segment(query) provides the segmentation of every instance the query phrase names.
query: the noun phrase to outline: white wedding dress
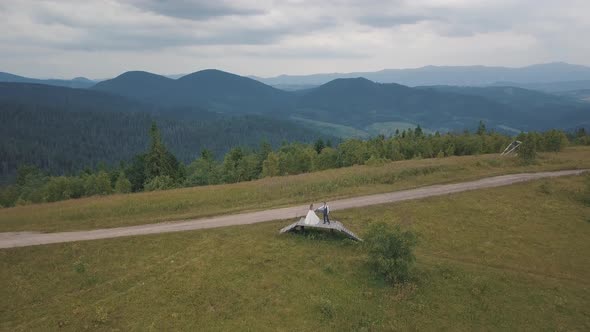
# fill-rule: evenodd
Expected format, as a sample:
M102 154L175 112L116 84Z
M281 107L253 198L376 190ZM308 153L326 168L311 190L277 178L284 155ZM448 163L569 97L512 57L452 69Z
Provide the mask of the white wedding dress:
M307 225L315 225L319 224L320 219L319 218L315 213L313 210L309 210L305 219L304 223Z

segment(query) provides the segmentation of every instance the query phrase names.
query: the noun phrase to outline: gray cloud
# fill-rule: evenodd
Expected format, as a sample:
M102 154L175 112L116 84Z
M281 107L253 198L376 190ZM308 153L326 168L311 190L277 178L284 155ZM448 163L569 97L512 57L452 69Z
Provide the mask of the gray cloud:
M415 24L424 21L435 20L439 20L435 17L431 17L414 15L383 15L379 14L377 15L367 15L358 17L357 20L361 24L373 27L382 28L387 28L402 25Z
M90 71L103 78L137 64L157 72L166 73L194 71L195 67L213 67L260 75L325 71L360 71L428 65L482 64L515 66L541 62L562 61L590 64L590 49L579 37L590 34L590 3L586 0L502 0L486 1L464 0L368 0L364 1L344 0L243 0L239 1L89 0L0 0L0 52L3 70L35 76L35 72L55 70L55 76L84 75Z
M205 20L217 17L226 16L231 16L235 15L239 16L262 15L266 11L256 8L239 7L222 1L198 0L194 1L186 0L165 1L161 0L131 0L128 3L142 10L151 12L166 16L185 19L196 20Z
M186 1L176 2L168 2L149 0L134 0L129 8L125 8L128 2L122 2L115 9L127 9L127 14L123 16L103 17L95 15L94 7L98 11L102 10L97 5L84 9L65 11L50 5L30 7L27 14L33 23L38 25L37 29L48 31L54 29L70 31L74 36L60 36L59 32L55 38L43 38L39 36L30 36L21 40L8 34L0 37L0 41L10 41L25 45L40 45L66 50L97 51L101 50L142 51L153 51L164 48L211 45L266 45L273 44L291 35L303 35L337 25L336 19L328 16L308 17L302 20L281 19L269 25L263 16L257 21L251 22L251 16L264 14L261 10L235 8L219 3L212 5L201 1L193 2ZM180 15L190 16L191 20L177 19ZM176 17L166 16L162 17L163 12ZM145 10L154 8L154 12Z

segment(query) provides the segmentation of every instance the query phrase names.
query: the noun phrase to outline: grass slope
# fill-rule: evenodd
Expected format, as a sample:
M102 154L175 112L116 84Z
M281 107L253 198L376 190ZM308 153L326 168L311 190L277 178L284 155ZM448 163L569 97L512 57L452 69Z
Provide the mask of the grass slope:
M502 158L497 155L487 155L403 161L390 163L380 166L358 166L294 176L270 178L236 184L187 188L166 191L87 198L51 203L0 209L0 231L42 231L47 232L123 226L193 218L286 206L313 201L327 200L413 188L427 185L471 180L484 177L517 172L585 168L590 168L590 147L575 147L562 152L542 154L537 165L523 166L513 158Z
M581 177L567 177L362 209L335 212L334 216L362 236L371 222L384 221L412 229L418 233L416 280L404 287L391 288L371 273L361 247L353 242L321 233L278 235L277 231L286 221L199 231L0 250L0 278L4 287L0 291L0 330L94 329L103 330L248 330L265 331L288 330L312 331L323 330L590 330L590 318L587 309L590 304L590 265L586 254L590 249L590 207L580 202L584 184Z

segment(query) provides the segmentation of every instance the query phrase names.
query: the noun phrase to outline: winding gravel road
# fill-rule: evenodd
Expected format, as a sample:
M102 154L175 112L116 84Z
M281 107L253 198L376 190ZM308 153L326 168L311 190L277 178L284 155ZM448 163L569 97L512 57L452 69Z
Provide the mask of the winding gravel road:
M308 204L292 207L245 213L182 221L140 225L135 226L81 231L50 233L18 232L0 233L0 248L10 248L59 243L152 234L185 231L201 229L250 224L281 219L294 219L306 215L308 208ZM423 198L485 188L503 186L543 178L582 174L585 170L565 170L563 171L513 174L486 178L474 181L452 184L436 185L388 193L363 196L332 201L328 202L332 211Z

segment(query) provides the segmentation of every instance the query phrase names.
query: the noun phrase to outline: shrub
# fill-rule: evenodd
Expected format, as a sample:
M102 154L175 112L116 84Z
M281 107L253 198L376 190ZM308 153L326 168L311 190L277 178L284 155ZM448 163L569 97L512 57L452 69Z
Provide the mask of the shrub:
M118 193L127 193L131 192L132 188L132 184L131 183L125 175L125 173L121 171L119 175L115 184L115 191Z
M170 189L175 187L175 185L174 180L170 177L166 175L162 176L157 176L145 183L144 187L145 191L152 191Z
M334 317L335 311L334 307L331 301L328 299L321 298L319 304L319 310L322 314L325 319L331 319Z
M546 151L557 152L561 151L565 147L569 144L567 137L563 131L555 130L551 130L543 133L543 138L544 148Z
M365 160L365 165L370 166L381 166L387 163L387 160L383 158L375 157L377 156L373 155L366 161Z
M541 193L548 194L552 194L554 190L553 191L553 187L550 182L545 181L539 186L539 190Z
M412 267L415 260L413 249L417 242L415 234L410 231L402 231L399 226L392 227L384 223L376 223L371 225L366 236L365 244L368 250L369 261L376 273L384 277L386 281L393 284L404 283L410 279Z
M97 194L102 195L107 195L111 193L112 193L112 189L110 177L105 171L99 171L96 177L96 187L95 189Z
M536 160L537 154L537 138L535 134L529 133L525 137L522 143L518 149L518 155L521 161L526 164L531 164Z

